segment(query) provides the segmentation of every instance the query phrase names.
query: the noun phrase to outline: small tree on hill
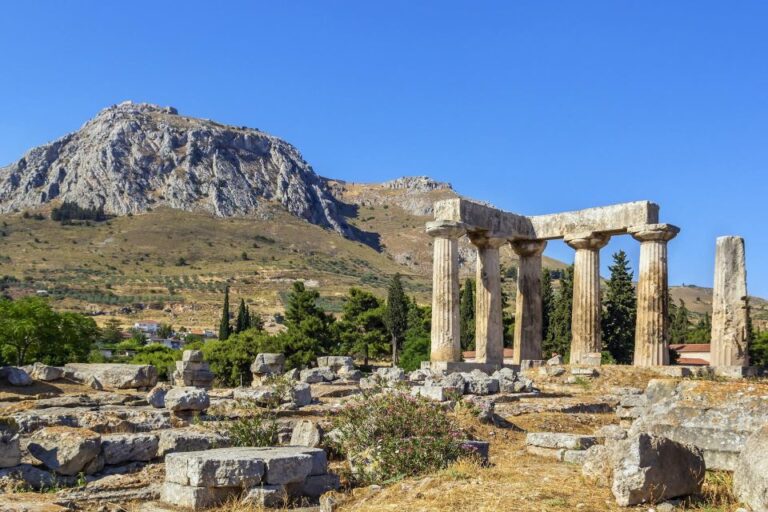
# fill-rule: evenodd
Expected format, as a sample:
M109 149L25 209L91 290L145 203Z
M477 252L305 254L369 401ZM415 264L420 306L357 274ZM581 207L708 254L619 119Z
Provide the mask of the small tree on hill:
M228 285L225 289L224 301L222 311L220 322L219 331L219 339L224 340L228 339L231 333L230 319L229 298L229 288Z
M251 318L249 309L245 303L244 299L241 299L236 317L235 330L236 333L239 333L251 328Z
M397 366L398 358L398 348L402 344L407 327L408 317L408 302L403 289L400 274L398 273L393 276L389 286L386 309L385 323L389 332L392 346L392 364Z

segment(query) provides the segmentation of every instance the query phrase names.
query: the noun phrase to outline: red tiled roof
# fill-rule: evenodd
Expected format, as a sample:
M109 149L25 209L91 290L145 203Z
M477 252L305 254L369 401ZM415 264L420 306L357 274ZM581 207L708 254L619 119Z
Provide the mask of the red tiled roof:
M679 358L676 364L679 365L702 366L707 366L711 363L703 359L697 358Z
M670 348L678 352L710 352L710 344L671 344Z
M514 350L511 348L504 348L503 353L503 357L506 358L512 358L514 354ZM466 351L462 353L465 360L466 359L473 359L477 356L475 351Z

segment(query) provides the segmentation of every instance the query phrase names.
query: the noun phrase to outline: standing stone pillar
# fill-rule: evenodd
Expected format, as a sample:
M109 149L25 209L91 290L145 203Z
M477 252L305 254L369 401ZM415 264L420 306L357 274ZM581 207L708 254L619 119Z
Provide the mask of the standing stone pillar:
M503 365L503 330L501 284L499 248L506 243L506 239L490 237L482 233L471 233L470 238L473 244L477 247L475 327L476 362Z
M748 313L744 239L736 236L717 237L716 248L711 340L710 353L712 366L736 366L745 367L749 365L748 350Z
M542 254L546 246L547 242L543 240L520 240L511 242L512 249L520 257L518 266L513 360L514 364L520 364L522 360L542 360L542 341L543 327L541 287Z
M652 224L631 228L627 231L641 243L640 248L639 273L637 288L637 314L633 365L641 367L669 365L668 318L668 271L667 242L677 235L679 228L668 224Z
M572 319L571 327L572 335L570 359L570 364L586 364L591 362L587 355L601 352L602 347L601 338L601 316L599 250L607 244L610 236L599 233L589 232L570 235L566 236L564 240L569 246L576 250L574 264Z
M427 233L433 237L433 280L432 303L431 352L430 361L461 362L459 306L459 271L458 240L465 232L464 226L460 223L445 221L436 221L427 223Z

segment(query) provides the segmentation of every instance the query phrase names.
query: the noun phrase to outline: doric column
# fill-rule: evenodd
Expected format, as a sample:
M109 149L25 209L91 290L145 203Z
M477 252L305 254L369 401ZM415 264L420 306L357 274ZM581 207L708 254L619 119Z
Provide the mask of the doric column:
M470 239L477 249L475 326L476 362L502 365L503 361L503 331L501 285L499 249L507 239L491 237L482 233L469 233Z
M748 342L748 318L749 312L746 279L745 254L744 239L736 236L725 236L717 238L716 246L711 341L710 354L712 366L738 366L745 367L749 365Z
M641 243L640 248L639 273L637 288L637 315L635 333L634 366L647 367L669 365L668 322L668 271L667 242L677 235L680 229L669 224L650 224L631 228L627 231Z
M464 224L448 221L436 221L427 223L427 233L433 237L433 279L432 302L431 351L430 361L438 361L457 362L461 361L459 306L459 271L458 240L465 232Z
M607 244L610 236L599 233L590 232L570 235L566 236L564 240L571 247L576 250L574 262L574 271L572 317L571 329L572 333L570 364L581 364L585 361L588 354L601 352L602 347L601 338L601 314L599 260L599 250Z
M521 240L511 242L512 249L520 257L518 266L513 363L520 364L522 360L542 360L542 308L541 285L542 254L546 246L547 242L543 240Z

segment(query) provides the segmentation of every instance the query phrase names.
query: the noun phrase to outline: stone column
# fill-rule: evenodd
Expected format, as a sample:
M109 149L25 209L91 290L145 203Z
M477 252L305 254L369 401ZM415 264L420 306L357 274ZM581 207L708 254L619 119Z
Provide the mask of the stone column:
M427 233L433 237L433 280L432 303L431 352L430 361L461 362L459 307L459 271L458 240L465 232L464 226L460 223L445 221L436 221L427 223Z
M570 364L584 364L588 362L587 356L592 353L600 353L602 348L601 337L601 318L599 250L607 244L610 236L599 233L589 232L575 234L566 236L564 240L571 247L576 250L574 264L572 319L571 327L572 335L570 359Z
M514 364L520 364L522 360L542 360L542 334L543 330L541 284L542 254L546 246L547 242L543 240L520 240L511 242L512 249L520 258L518 267L513 360Z
M475 362L502 365L503 361L503 326L499 248L506 243L506 239L490 237L482 233L470 233L470 239L477 249L476 281L475 336L476 353Z
M627 231L641 243L640 250L639 271L637 289L637 314L633 365L641 367L669 365L668 318L668 271L667 242L677 235L679 228L668 224L650 224L631 228Z
M738 366L745 367L749 365L748 350L748 315L744 239L736 236L717 237L716 247L711 340L710 354L712 366Z

